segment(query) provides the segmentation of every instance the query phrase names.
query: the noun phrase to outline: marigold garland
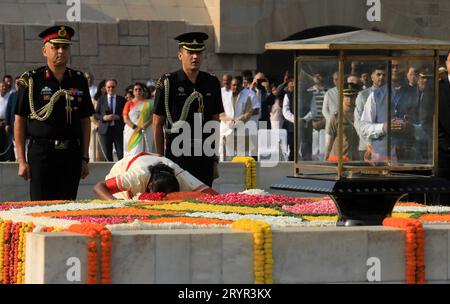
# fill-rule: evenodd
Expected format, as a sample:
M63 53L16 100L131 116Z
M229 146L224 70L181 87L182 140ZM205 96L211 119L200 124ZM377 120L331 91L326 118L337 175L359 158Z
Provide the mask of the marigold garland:
M96 215L101 216L146 216L167 215L176 214L179 212L166 211L144 210L146 209L134 208L131 207L127 208L114 208L104 209L84 210L62 211L53 211L49 212L33 213L29 215L36 217L56 217L79 216L92 216Z
M25 233L29 231L30 227L28 224L24 224L20 226L19 239L19 245L17 267L17 284L21 284L25 283L24 279L25 277L25 252L26 246L25 237Z
M9 261L10 249L10 245L9 243L4 245L4 250L3 269L3 284L9 284ZM7 241L9 240L4 240Z
M12 237L13 237L13 253L11 256L12 258L11 263L10 273L11 283L16 284L17 282L18 260L19 243L20 229L20 224L16 223L15 223L13 227Z
M23 223L14 223L11 221L4 221L0 220L0 283L5 284L14 284L16 283L21 284L25 282L25 233L33 230L34 226L35 225Z
M450 222L450 215L448 214L426 214L419 217L419 220L425 222Z
M87 269L86 284L99 284L98 271L98 248L96 239L99 235L100 239L100 284L111 284L111 258L112 238L111 233L105 226L98 224L85 223L81 224L73 224L65 231L83 234L89 236L90 238L87 245Z
M3 283L3 278L4 262L4 243L5 245L4 238L4 234L5 230L6 222L0 220L0 284Z
M281 226L290 225L300 225L296 222L282 222L281 219L292 217L304 221L304 226L328 221L330 226L338 219L330 210L330 216L313 216L312 212L326 208L327 199L319 198L293 198L273 195L227 194L211 196L196 193L176 193L166 196L161 200L123 203L120 207L110 206L111 201L76 201L81 205L80 209L71 209L63 212L64 207L47 212L41 212L51 209L49 205L71 204L75 202L65 201L18 202L0 204L0 213L7 215L9 220L0 220L0 284L25 283L25 234L34 230L34 225L19 222L22 215L43 217L39 222L39 231L46 232L64 231L60 227L67 227L71 224L58 226L54 221L45 221L45 218L53 219L84 221L88 222L80 232L90 236L88 244L88 275L86 279L91 283L106 283L111 281L110 262L112 241L110 231L103 229L105 224L114 224L107 227L113 230L116 223L124 223L124 227L136 219L147 224L168 224L181 222L181 225L218 226L233 224L235 229L252 231L254 239L254 261L255 283L264 283L271 282L272 267L272 239L270 227L267 223L257 224L268 220L257 217L280 218ZM405 229L406 241L405 249L406 261L407 283L425 283L424 232L422 225L417 220L406 217L413 217L424 222L450 222L449 210L409 202L396 204L392 218L385 220L384 225ZM105 204L104 209L88 209L84 206L92 202ZM245 219L254 225L244 224L240 218L245 216L253 219ZM247 174L253 162L251 158L247 158ZM297 217L290 214L295 206L299 212ZM26 212L22 211L31 207L35 209ZM248 226L246 229L238 227L241 225ZM103 224L95 226L94 222ZM424 214L428 212L440 214ZM273 226L278 224L270 221ZM268 227L268 232L262 227ZM195 201L185 201L190 199ZM175 217L170 215L180 215Z
M255 284L273 284L273 268L272 235L271 226L265 222L246 219L240 219L232 223L232 228L235 230L241 230L253 232L254 244L254 266Z
M242 163L245 165L246 169L246 189L256 189L257 185L256 178L256 162L254 158L252 157L243 157L237 156L232 159L232 162Z
M405 230L406 246L405 244L406 267L406 284L424 284L426 281L425 275L424 240L424 231L422 223L419 220L407 218L394 218L390 217L385 219L383 222L384 226L400 228Z

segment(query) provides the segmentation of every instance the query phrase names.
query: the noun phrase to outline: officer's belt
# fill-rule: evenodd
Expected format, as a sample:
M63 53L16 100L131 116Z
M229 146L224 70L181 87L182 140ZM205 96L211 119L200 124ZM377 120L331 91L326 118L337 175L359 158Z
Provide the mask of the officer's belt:
M55 140L43 138L32 138L31 141L34 144L46 146L56 149L61 150L65 150L71 148L80 146L80 141L81 140L77 139Z

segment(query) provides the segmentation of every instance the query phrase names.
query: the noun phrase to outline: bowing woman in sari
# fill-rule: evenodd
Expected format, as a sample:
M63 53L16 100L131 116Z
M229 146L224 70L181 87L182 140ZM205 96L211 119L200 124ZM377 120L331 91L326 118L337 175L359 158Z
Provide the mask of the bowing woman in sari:
M133 98L126 102L123 112L123 117L126 124L124 130L124 156L135 155L141 152L155 152L153 137L152 119L154 100L149 99L145 99L145 94L143 84L137 83L133 85Z

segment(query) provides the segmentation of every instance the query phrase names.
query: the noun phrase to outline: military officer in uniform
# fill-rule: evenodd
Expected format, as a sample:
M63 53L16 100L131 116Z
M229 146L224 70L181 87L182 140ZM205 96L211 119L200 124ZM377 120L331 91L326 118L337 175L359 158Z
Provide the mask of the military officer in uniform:
M94 111L89 92L88 83L83 73L66 67L70 57L70 50L71 38L74 34L74 30L67 26L54 26L45 30L39 35L43 40L42 54L47 59L47 65L31 71L26 72L21 76L17 106L15 110L16 118L14 134L16 141L19 167L18 174L26 180L30 180L30 194L31 200L50 200L65 199L72 200L76 198L80 177L84 178L89 174L88 167L88 151L90 136L90 117ZM25 141L28 137L27 157L25 157Z
M203 149L203 143L213 135L218 145L219 134L203 133L203 126L210 121L216 121L218 130L219 122L219 115L224 112L221 96L221 89L219 80L214 76L200 70L205 48L205 42L208 38L207 34L199 32L192 32L180 35L174 39L179 41L179 47L178 58L181 62L182 68L175 72L164 75L158 80L155 101L153 122L154 126L154 137L157 154L165 156L179 165L205 184L211 187L217 168L217 146L213 152ZM191 129L189 133L184 127L187 123ZM182 144L178 145L180 139L176 136L182 136Z

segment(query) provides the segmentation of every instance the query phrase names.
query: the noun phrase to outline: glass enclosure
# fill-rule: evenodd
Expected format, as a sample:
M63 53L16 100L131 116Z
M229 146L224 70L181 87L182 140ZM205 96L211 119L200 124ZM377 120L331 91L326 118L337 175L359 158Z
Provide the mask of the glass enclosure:
M379 174L384 175L398 171L411 171L432 170L436 159L437 118L436 114L437 100L436 66L437 56L433 52L409 53L397 51L380 55L342 52L336 56L298 56L295 63L295 75L294 106L296 110L295 139L295 154L296 174L300 175L313 169L315 173L332 173L339 177L355 177L364 174Z

